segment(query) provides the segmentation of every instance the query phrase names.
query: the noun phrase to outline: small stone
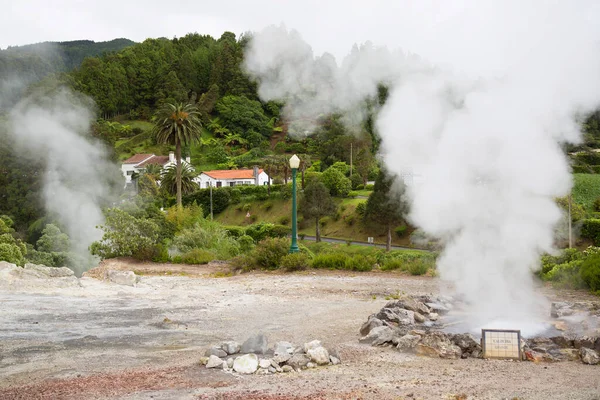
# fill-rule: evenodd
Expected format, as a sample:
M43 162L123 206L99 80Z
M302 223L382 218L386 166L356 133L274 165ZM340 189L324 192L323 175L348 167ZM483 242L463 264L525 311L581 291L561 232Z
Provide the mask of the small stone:
M421 340L416 347L418 354L436 357L453 359L460 358L462 351L458 346L451 342L447 335L442 332L435 331L437 332L432 332L421 338Z
M414 320L418 323L422 323L426 321L426 319L422 314L418 312L414 312Z
M307 363L306 368L311 369L316 367L318 365L312 362L308 362L310 363Z
M437 321L439 318L439 314L438 314L434 312L430 312L428 316L431 321Z
M128 286L135 286L137 281L137 277L133 271L124 271L108 270L105 276L108 281L116 284Z
M209 359L209 357L204 356L206 357L201 357L199 362L200 362L201 365L206 365Z
M272 366L271 365L268 369L269 372L271 373L275 373L278 371Z
M294 346L291 343L283 341L282 341L275 343L274 351L274 355L285 355L289 354L289 355L293 354L294 350Z
M306 367L307 363L311 361L309 357L307 355L303 354L295 354L286 362L288 367L289 366L295 369L300 369Z
M245 341L242 345L240 351L242 353L248 353L265 354L268 349L268 342L266 336L263 334L259 334L252 336Z
M272 360L274 362L277 364L282 364L287 361L293 356L291 355L286 353L284 354L275 355Z
M320 347L313 348L308 350L307 353L311 360L319 365L325 365L329 363L330 362L329 358L329 354L328 352L324 347L320 346Z
M426 303L426 306L434 312L438 314L444 314L449 312L450 310L449 308L442 304L438 303Z
M257 371L258 365L258 357L254 354L247 354L242 356L237 357L234 361L233 368L236 372L244 374L251 374Z
M371 331L368 335L360 339L359 338L359 342L364 343L368 343L374 346L382 345L386 343L391 342L394 336L394 331L390 327L386 326L381 326L373 329Z
M330 360L332 364L333 365L337 365L341 363L340 359L334 356L331 356L330 354Z
M293 372L294 370L294 368L293 367L289 365L286 365L282 367L282 372Z
M415 335L407 334L398 339L397 344L397 346L396 346L398 350L410 350L414 349L421 339L421 336L417 335Z
M214 346L206 350L205 355L207 357L209 357L213 355L221 358L225 357L228 355L224 350L219 347L215 346Z
M319 340L314 340L310 342L304 344L304 349L305 353L308 353L308 350L323 346Z
M225 351L228 355L230 355L238 353L241 349L241 348L240 344L234 341L226 341L228 342L223 342L221 345L221 349Z
M259 367L264 369L268 369L271 364L271 360L269 359L261 359L259 362Z
M370 317L368 321L363 324L360 329L360 333L362 336L366 336L373 328L384 325L383 324L383 322L379 319L373 316L374 317Z
M214 355L211 355L209 358L207 363L206 364L206 368L223 368L223 361L218 357Z
M256 372L257 375L268 375L269 373L268 369L262 368L258 368L258 370Z
M227 366L227 367L231 369L232 367L233 369L234 359L231 357L226 360Z
M598 352L588 348L582 347L580 351L581 358L583 363L591 365L596 365L600 363L600 357L598 353Z

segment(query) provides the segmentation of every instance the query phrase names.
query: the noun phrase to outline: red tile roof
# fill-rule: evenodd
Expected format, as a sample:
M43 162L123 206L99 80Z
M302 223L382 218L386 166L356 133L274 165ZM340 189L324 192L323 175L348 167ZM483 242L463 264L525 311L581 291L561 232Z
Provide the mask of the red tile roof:
M153 154L136 154L131 157L123 162L123 164L137 164L153 156Z
M137 167L144 167L150 164L156 164L163 165L163 166L169 162L169 156L153 156L153 157L137 165Z
M238 170L220 170L204 171L203 173L214 179L221 179L225 180L238 179L252 179L254 178L252 169L240 169ZM259 174L263 172L263 169L259 169Z

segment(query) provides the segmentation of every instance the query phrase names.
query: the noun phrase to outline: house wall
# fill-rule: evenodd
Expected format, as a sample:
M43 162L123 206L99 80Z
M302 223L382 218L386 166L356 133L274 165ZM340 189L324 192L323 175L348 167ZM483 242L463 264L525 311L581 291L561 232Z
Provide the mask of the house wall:
M131 183L131 175L135 172L139 172L139 169L136 168L136 164L122 164L121 166L121 170L125 178L125 182L126 184Z
M240 185L255 185L255 179L214 179L203 173L196 179L196 181L202 189L209 187L208 183L211 182L213 187L217 187L217 182L221 182L221 187L230 186L233 182L233 186ZM266 185L268 181L268 175L263 171L259 176L259 185Z

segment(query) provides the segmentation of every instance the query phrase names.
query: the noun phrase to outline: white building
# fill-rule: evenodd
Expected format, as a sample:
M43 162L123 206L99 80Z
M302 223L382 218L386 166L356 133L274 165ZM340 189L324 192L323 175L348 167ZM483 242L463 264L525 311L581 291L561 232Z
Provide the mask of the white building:
M170 152L168 156L157 156L153 154L136 154L123 162L121 168L123 174L126 180L126 185L132 182L131 178L134 173L139 173L143 171L147 165L154 164L160 165L161 167L166 168L172 165L176 165L176 161L174 152ZM190 157L186 157L185 159L182 159L182 164L190 164Z
M245 185L268 185L270 178L263 170L256 167L253 169L225 170L218 170L206 171L200 174L196 180L199 184L201 188L218 187Z

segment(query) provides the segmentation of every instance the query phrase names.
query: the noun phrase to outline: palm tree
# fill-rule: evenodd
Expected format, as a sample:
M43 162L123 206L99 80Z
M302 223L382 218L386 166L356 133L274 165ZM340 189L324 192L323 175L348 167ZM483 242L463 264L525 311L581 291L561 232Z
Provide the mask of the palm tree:
M194 192L199 189L199 185L193 180L197 175L192 167L188 164L184 164L181 169L181 173L178 180L177 168L172 165L164 169L161 177L160 186L162 190L172 195L178 191L178 182L180 185L180 192L184 194L189 194Z
M177 203L178 207L182 207L182 173L181 150L182 146L188 146L200 139L202 125L200 119L200 113L195 105L178 103L176 104L166 103L158 110L154 133L155 133L157 143L164 144L175 145L176 169L176 179Z

